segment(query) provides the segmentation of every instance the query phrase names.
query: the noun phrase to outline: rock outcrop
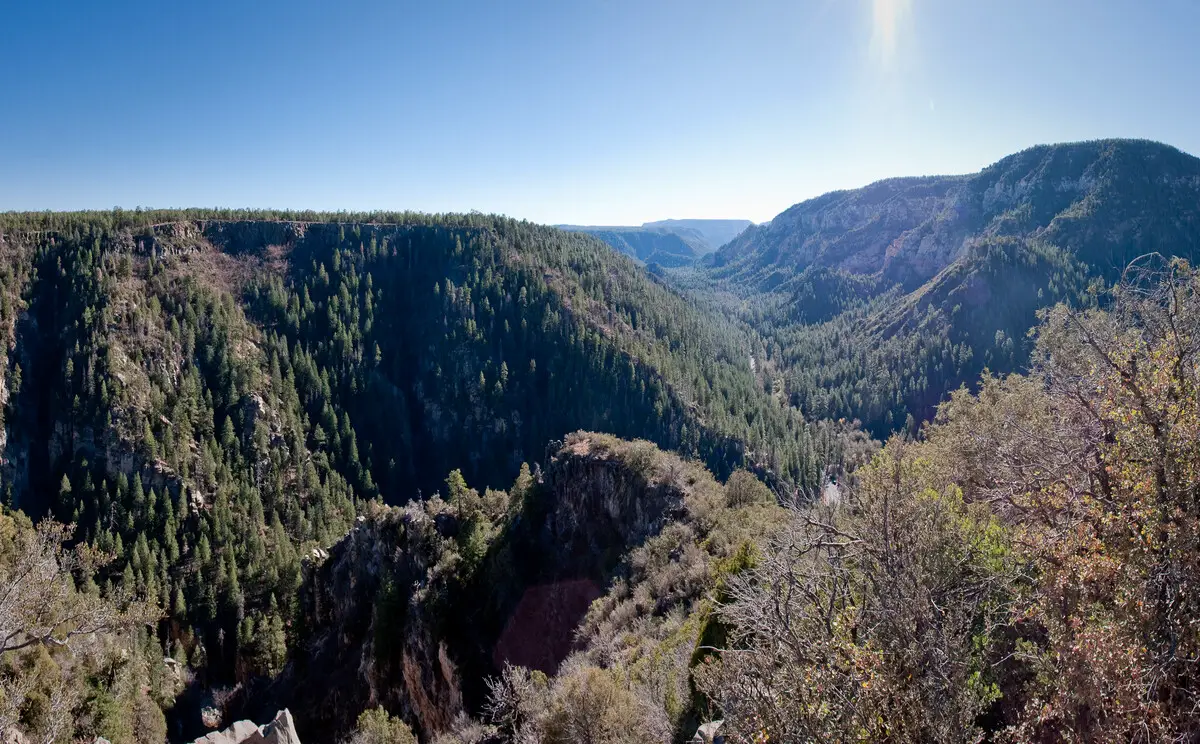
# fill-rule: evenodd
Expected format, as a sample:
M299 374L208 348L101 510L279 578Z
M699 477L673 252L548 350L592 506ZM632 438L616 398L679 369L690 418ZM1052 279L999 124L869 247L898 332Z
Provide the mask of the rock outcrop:
M687 526L724 505L721 488L703 468L663 452L649 442L628 442L607 435L578 432L554 446L545 468L517 501L495 517L493 537L473 570L462 569L461 541L471 519L438 497L399 508L378 507L337 544L308 564L302 594L300 646L305 650L246 711L251 715L287 702L310 737L333 740L349 731L360 711L378 705L403 718L428 738L449 730L464 713L477 712L487 692L484 682L510 662L554 675L567 656L587 649L579 632L599 602L611 607L634 600L630 587L643 582L649 563L673 564L655 576L676 575L684 583L671 589L647 587L636 593L666 615L671 606L687 612L703 593L711 557L700 555L693 544L707 527ZM681 652L684 663L691 654L690 646ZM620 597L608 596L619 585Z
M683 517L684 492L676 484L652 479L660 451L649 442L631 443L628 456L618 457L614 451L617 440L599 435L572 435L547 464L545 480L552 497L544 528L546 546L554 551L548 564L559 567L562 576L583 575L601 579L614 568L615 558L659 531L669 522Z
M889 179L858 189L831 193L794 205L767 223L749 228L711 257L719 276L737 277L736 285L770 290L786 276L813 267L881 277L885 287L897 282L912 290L934 277L981 242L1004 237L1046 241L1067 249L1087 262L1095 258L1117 271L1136 255L1168 245L1180 255L1194 249L1200 225L1200 160L1155 142L1111 140L1034 147L1008 157L973 175ZM1172 205L1168 220L1158 221L1146 213L1145 204ZM1170 241L1145 230L1156 225L1171 231Z
M221 732L214 732L195 740L192 744L300 744L300 739L297 734L293 719L289 710L285 708L277 713L274 719L269 723L259 726L248 720L239 720Z
M379 507L329 550L320 550L306 565L300 619L303 652L245 710L252 715L285 703L297 712L304 730L320 740L333 740L351 729L361 710L381 705L427 733L445 730L463 710L460 676L437 621L432 619L430 574L439 555L438 545L455 523L444 501L437 499L403 508Z
M690 741L690 744L725 744L725 737L720 734L720 731L723 726L724 720L716 720L700 725L694 736Z

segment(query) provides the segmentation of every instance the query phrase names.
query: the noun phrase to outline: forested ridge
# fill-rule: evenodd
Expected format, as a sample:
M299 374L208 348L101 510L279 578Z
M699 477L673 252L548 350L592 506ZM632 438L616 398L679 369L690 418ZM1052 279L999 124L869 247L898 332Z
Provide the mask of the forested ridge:
M150 210L0 214L0 365L3 430L0 440L0 729L49 740L186 741L244 715L262 722L289 706L306 741L564 744L687 741L704 722L731 741L1185 741L1197 737L1194 624L1198 278L1192 265L1200 248L1200 160L1153 142L1110 141L1031 148L971 176L895 179L805 202L741 234L698 267L643 266L592 236L489 215L228 210Z
M0 312L6 343L3 484L8 505L78 526L72 540L109 556L92 574L100 596L138 596L160 607L164 616L151 636L203 688L273 677L282 670L292 644L303 561L344 536L371 498L395 504L434 494L452 469L481 487L511 484L524 462L541 462L549 442L582 427L642 438L703 460L717 473L754 467L785 496L817 491L828 468L840 468L845 428L810 424L767 393L750 368L750 340L731 325L712 321L684 298L593 238L479 214L458 216L118 211L80 214L5 214L1 239L7 255ZM153 689L163 709L180 690L164 682Z
M1028 362L1037 310L1060 302L1085 303L1093 284L1112 285L1129 262L1151 251L1196 261L1200 254L1200 160L1166 145L1138 140L1106 140L1034 147L1008 157L973 175L889 179L860 189L831 193L793 206L768 223L753 226L709 258L706 269L684 273L678 282L761 335L772 372L786 398L811 418L842 417L857 419L879 439L898 429L914 432L951 390L977 379L982 370L1020 371Z

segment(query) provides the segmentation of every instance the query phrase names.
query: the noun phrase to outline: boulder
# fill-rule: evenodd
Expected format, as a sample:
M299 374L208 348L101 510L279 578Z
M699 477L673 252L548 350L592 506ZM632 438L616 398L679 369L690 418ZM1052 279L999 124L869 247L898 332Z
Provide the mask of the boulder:
M720 730L723 725L723 720L716 720L701 725L694 736L691 740L691 744L724 744L725 738L719 734Z
M191 744L300 744L300 740L295 731L294 723L289 710L285 709L278 712L275 718L269 723L259 726L250 721L245 720L236 722L224 731L211 733L196 740Z

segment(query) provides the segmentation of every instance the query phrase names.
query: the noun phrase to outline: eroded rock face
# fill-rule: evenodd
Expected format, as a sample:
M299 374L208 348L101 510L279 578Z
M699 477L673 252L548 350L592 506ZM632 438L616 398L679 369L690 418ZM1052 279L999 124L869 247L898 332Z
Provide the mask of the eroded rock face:
M553 674L575 645L575 630L595 599L603 595L599 586L593 579L571 579L533 586L526 590L510 616L493 651L493 662L498 670L509 664Z
M659 532L670 520L679 518L683 512L683 492L665 483L646 483L645 474L637 472L637 467L618 459L586 437L577 437L551 458L546 471L546 484L552 495L552 507L545 524L545 543L555 551L553 564L573 578L585 577L600 578L610 571L616 558L628 548ZM646 444L646 457L650 457L652 447Z
M947 212L966 182L964 177L891 179L854 191L833 193L794 206L767 224L750 228L717 254L718 264L732 262L758 252L758 262L797 269L813 265L831 267L858 274L874 274L903 255L906 259L915 249L939 259L927 261L926 271L952 251L953 239L958 230L947 230L934 219Z
M256 697L248 714L289 704L310 739L333 741L349 731L361 711L378 705L403 718L427 739L450 729L461 714L477 712L486 691L482 682L509 662L553 673L570 653L581 650L576 634L595 600L604 596L620 573L624 556L687 515L688 481L669 472L683 463L646 442L627 443L605 435L577 433L555 447L545 470L519 513L512 513L469 578L454 578L460 560L453 547L465 527L454 507L438 498L400 508L379 507L338 543L308 563L301 598L301 655L294 658L266 694Z
M1035 147L1005 158L975 175L888 179L859 189L831 193L794 205L767 223L749 228L714 255L713 264L722 273L769 289L780 280L772 272L795 273L811 266L881 278L885 287L897 282L911 290L934 277L982 241L1004 236L1055 243L1086 260L1093 253L1104 263L1123 267L1129 258L1160 247L1158 237L1139 245L1146 204L1176 204L1170 243L1177 252L1194 245L1197 221L1196 198L1200 191L1200 161L1161 144L1135 141L1099 141ZM1115 252L1124 260L1108 261L1108 252ZM1098 218L1095 205L1104 204Z
M289 245L304 234L304 223L276 221L222 221L214 220L200 223L200 229L209 241L223 250L234 254L259 251L269 246Z
M277 713L275 718L269 723L259 726L248 720L237 721L225 730L218 732L214 732L195 740L192 744L300 744L293 719L289 710L285 708Z
M265 693L252 703L249 713L285 703L295 710L305 731L318 740L331 741L350 730L361 710L381 705L428 734L446 729L463 710L460 679L455 658L440 635L439 623L428 616L424 592L441 537L438 532L437 505L412 505L405 509L385 508L357 524L342 540L307 563L305 581L301 591L302 656L293 660Z
M690 742L692 744L725 744L725 737L719 734L724 722L723 720L716 720L701 725L697 730Z

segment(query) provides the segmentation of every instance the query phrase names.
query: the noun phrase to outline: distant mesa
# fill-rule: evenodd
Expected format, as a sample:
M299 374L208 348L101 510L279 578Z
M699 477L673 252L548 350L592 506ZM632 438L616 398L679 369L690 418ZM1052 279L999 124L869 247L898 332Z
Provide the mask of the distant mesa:
M648 264L655 263L668 268L689 265L721 248L754 224L750 220L730 219L670 219L644 223L640 226L600 226L556 225L560 229L591 234L601 239L617 250Z

